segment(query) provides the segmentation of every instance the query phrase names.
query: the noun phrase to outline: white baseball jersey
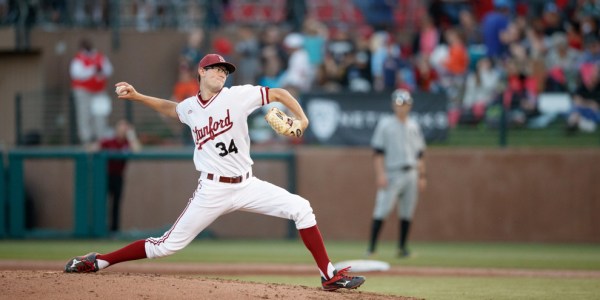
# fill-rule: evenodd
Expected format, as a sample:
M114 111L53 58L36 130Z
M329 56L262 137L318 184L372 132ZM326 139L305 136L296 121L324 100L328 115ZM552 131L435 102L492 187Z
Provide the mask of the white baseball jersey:
M269 103L268 96L269 88L260 86L244 85L228 88L224 87L220 92L205 102L201 101L198 95L188 98L177 105L176 109L181 122L189 126L195 142L194 159L195 166L198 171L212 173L222 176L240 176L250 171L253 162L250 156L250 141L247 122L247 117L256 109Z
M254 110L269 103L268 98L269 89L265 87L245 85L225 88L206 102L201 102L198 96L190 97L177 105L176 110L181 121L189 126L195 141L194 160L196 169L201 172L197 187L183 212L172 227L160 237L146 239L145 248L147 258L163 257L172 254L188 245L195 237L220 216L238 210L289 219L295 222L297 229L305 229L316 225L316 219L309 202L305 199L282 188L252 176L246 177L240 183L227 183L208 178L204 173L211 173L219 176L236 177L250 173L253 162L250 156L250 142L246 117ZM330 274L334 271L324 270Z

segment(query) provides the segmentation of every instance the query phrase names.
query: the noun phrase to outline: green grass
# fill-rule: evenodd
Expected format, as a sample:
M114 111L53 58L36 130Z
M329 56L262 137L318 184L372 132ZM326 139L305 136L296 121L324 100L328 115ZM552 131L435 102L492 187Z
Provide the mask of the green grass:
M467 300L490 299L568 299L572 300L579 299L597 299L600 294L600 288L598 284L598 279L571 279L516 277L468 277L424 276L374 276L370 278L367 273L367 281L360 289L361 291L434 300L450 300L454 299ZM220 276L218 278L234 279L238 280L267 283L293 284L313 287L319 285L314 276Z
M394 257L394 242L380 243L377 259L386 261L395 266L458 268L513 268L533 270L567 270L600 271L600 244L542 244L496 243L449 243L411 242L412 257L408 259L398 259ZM598 278L569 278L510 276L411 276L407 275L385 276L378 274L371 277L360 290L372 292L432 299L600 299L600 286ZM300 240L196 240L186 248L172 256L157 260L155 262L259 263L313 263L312 258ZM108 252L129 244L128 240L2 240L0 244L0 260L52 260L65 261L70 257L93 251ZM330 257L334 262L362 258L366 246L366 242L338 241L325 241ZM301 285L316 287L320 284L316 276L234 276L218 277L250 281Z
M529 244L507 243L447 243L413 242L410 249L414 256L409 259L399 260L394 255L394 242L384 242L379 245L379 252L376 259L386 261L393 265L432 267L504 268L588 270L600 270L600 244ZM196 240L183 250L172 256L157 260L168 262L263 263L312 263L312 259L300 240ZM92 251L107 253L128 244L130 240L60 240L5 240L0 243L0 259L64 260L72 256L79 255ZM338 261L363 258L367 242L343 241L325 241L331 260Z
M577 132L573 134L567 134L565 130L565 125L563 121L557 121L544 128L538 129L516 128L508 129L507 142L507 147L600 147L600 130L593 133ZM499 147L500 143L500 131L497 129L492 129L483 124L473 126L469 125L459 125L449 131L448 141L432 144L432 146L451 147Z

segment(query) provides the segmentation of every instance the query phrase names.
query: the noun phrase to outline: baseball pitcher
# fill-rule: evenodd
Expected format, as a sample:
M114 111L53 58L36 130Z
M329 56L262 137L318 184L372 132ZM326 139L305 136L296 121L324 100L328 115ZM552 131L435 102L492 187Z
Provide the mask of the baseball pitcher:
M266 114L267 122L280 134L296 137L301 136L309 122L297 100L286 90L259 86L246 85L224 88L226 77L235 71L236 67L217 54L208 54L199 62L198 75L200 90L197 95L178 103L141 94L129 82L116 83L116 91L120 99L139 102L166 116L176 119L189 126L195 145L193 160L199 174L198 185L183 211L171 228L160 237L136 241L116 251L107 254L91 253L68 260L64 272L82 273L98 271L116 263L146 258L156 258L171 255L187 246L197 235L220 216L238 210L256 213L293 220L304 243L313 256L320 272L323 290L355 289L364 283L365 277L348 275L348 268L336 270L329 259L310 203L301 197L270 183L256 178L253 174L247 118L253 111L274 101L280 102L294 114L293 118L275 109Z

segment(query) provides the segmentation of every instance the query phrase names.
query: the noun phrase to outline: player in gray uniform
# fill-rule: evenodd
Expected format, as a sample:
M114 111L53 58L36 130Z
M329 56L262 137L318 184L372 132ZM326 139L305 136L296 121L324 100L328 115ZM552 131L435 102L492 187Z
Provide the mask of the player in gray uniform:
M373 220L369 246L367 256L375 254L377 240L384 221L399 199L398 216L400 220L399 229L399 242L398 257L404 257L409 255L406 244L411 222L418 200L419 189L425 188L425 166L423 158L425 147L424 139L418 123L409 116L413 102L412 97L408 91L403 89L396 89L392 95L392 104L394 115L380 119L370 143L374 149L374 163L376 183L378 188L373 215Z

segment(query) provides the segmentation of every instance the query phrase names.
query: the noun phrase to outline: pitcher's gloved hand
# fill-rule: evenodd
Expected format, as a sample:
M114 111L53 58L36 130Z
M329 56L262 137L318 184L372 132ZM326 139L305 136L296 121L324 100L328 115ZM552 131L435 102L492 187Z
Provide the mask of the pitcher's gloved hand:
M288 116L278 108L274 107L269 110L265 116L265 119L270 126L274 129L274 131L281 135L293 137L302 137L303 131L300 120L298 120Z

